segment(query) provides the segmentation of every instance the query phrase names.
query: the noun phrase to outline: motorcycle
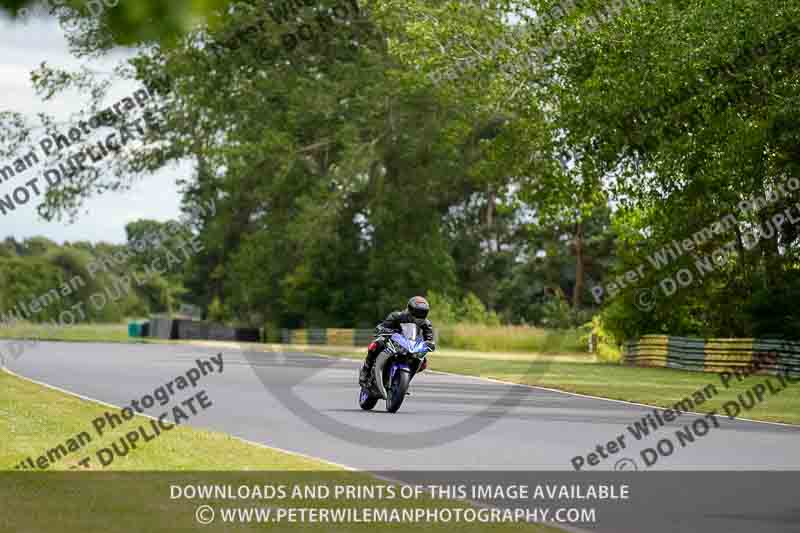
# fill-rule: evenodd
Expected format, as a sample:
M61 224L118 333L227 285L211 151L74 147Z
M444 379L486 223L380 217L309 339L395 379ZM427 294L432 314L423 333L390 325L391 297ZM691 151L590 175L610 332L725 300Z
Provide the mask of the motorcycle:
M359 405L364 410L371 410L381 398L386 400L386 412L394 413L398 411L404 400L411 380L423 365L429 351L424 341L420 339L419 330L414 324L402 324L403 333L387 333L379 335L383 340L384 348L377 358L373 367L372 379L368 387L362 387L359 396Z

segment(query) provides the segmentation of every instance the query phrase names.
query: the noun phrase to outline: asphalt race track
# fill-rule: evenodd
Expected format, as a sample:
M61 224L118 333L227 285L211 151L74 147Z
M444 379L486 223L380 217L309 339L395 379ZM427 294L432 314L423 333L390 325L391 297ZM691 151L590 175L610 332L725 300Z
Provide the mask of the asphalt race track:
M716 471L800 471L800 428L719 418L719 426L647 469L642 462L639 451L703 416L685 414L638 443L626 428L653 410L646 407L464 377L427 372L413 379L411 393L397 414L386 414L382 400L371 413L362 411L357 404L357 362L295 353L249 353L223 349L224 371L203 376L196 389L183 390L185 398L204 388L214 405L191 419L191 425L225 432L252 441L317 457L358 469L377 471L573 470L571 460L580 454L585 457L597 447L625 434L627 447L586 471L611 471L620 460L621 468L645 470ZM190 369L198 358L207 359L220 351L181 345L41 343L7 366L12 372L77 394L123 407ZM798 531L794 529L770 528L751 517L742 520L742 531ZM800 506L794 506L794 516L781 522L795 528L800 522ZM146 412L158 417L165 409L157 405ZM649 522L647 531L660 531ZM617 526L608 531L628 530Z
M356 362L298 354L259 353L249 360L236 350L225 350L223 373L206 376L197 386L206 390L215 406L193 418L191 425L204 427L357 468L375 470L475 469L496 470L572 470L571 459L623 434L632 441L626 427L653 410L644 407L519 386L505 404L520 404L481 415L483 430L465 436L446 430L432 437L434 443L426 448L398 449L391 434L409 434L409 446L415 445L413 433L447 427L474 416L511 391L508 385L473 378L431 373L419 374L412 383L412 397L407 398L400 411L393 415L385 413L382 400L371 413L357 407ZM17 374L104 402L124 406L191 368L197 358L207 358L218 353L211 349L172 345L41 343L8 366ZM799 470L800 428L718 418L721 427L654 465L651 469L698 470ZM319 415L325 415L352 434L354 428L370 431L368 447L333 436L291 411L277 398L290 388ZM615 461L627 457L639 462L639 449L656 444L651 437L644 446L631 446L589 470L613 469ZM670 425L677 429L699 417L687 414ZM156 405L147 412L156 416L165 410ZM669 433L664 427L656 434Z

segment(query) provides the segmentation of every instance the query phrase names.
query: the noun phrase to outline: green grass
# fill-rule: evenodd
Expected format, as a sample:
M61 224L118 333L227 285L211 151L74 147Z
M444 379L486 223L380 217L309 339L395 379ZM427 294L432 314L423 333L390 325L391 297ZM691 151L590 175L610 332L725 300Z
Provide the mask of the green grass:
M78 461L105 447L142 424L149 424L149 418L137 417L98 437L93 429L91 421L109 411L119 411L42 387L0 371L0 434L5 436L0 442L0 468L11 470L22 460L30 456L34 461L45 451L83 431L89 432L94 439L87 446L69 454L46 470L68 470L72 467L79 467ZM268 469L291 470L331 470L335 468L327 464L251 445L222 433L203 431L178 426L125 456L116 458L105 470L258 470Z
M279 507L424 509L466 507L466 503L426 497L412 500L367 498L353 500L293 498L290 487L352 485L370 486L391 484L363 473L347 471L326 463L250 444L220 433L177 427L120 458L103 470L63 472L78 464L74 461L102 446L108 446L133 426L149 421L138 416L115 430L93 440L89 445L58 461L48 471L4 473L4 482L0 484L0 498L4 509L0 516L0 531L36 531L129 533L134 531L167 532L251 530L373 533L376 529L402 532L418 530L434 533L452 531L453 523L400 524L350 523L346 524L310 523L222 524L220 520L202 527L194 521L194 512L200 504L209 504L219 512L220 507L271 507L274 513ZM91 421L105 411L106 407L42 387L0 370L0 470L11 470L24 458L37 456L82 431L92 432ZM171 499L171 485L212 484L235 487L248 486L283 485L289 487L288 498L279 500ZM457 528L464 533L525 531L543 533L554 531L544 526L512 523L500 524L460 523Z
M644 368L605 363L587 364L560 362L536 362L440 356L434 354L431 365L432 369L461 374L477 376L524 384L533 385L607 398L623 400L663 407L671 407L684 398L710 384L716 386L717 394L694 410L698 412L706 413L716 409L721 412L724 403L736 399L738 394L744 393L755 384L763 382L768 376L751 376L741 381L733 379L726 390L717 374L693 372L663 368ZM739 413L740 417L760 420L800 424L800 384L791 385L774 396L767 395L763 401L750 410ZM777 378L771 377L773 383L779 388Z
M19 322L9 326L0 326L0 339L23 339L34 338L42 340L51 340L83 342L132 342L135 340L128 337L128 324L77 324L65 327L51 327L46 325L23 322Z

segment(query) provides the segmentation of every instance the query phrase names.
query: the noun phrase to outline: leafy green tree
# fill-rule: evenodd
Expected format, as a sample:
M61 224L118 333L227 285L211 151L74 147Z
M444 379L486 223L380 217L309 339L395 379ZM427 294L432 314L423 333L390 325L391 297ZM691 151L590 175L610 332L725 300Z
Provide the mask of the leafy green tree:
M154 220L140 219L127 224L125 228L127 242L126 251L131 257L127 263L140 271L151 265L167 252L174 254L181 260L178 264L169 263L166 277L178 282L182 281L185 267L184 256L179 250L183 248L189 249L190 231L177 221L159 222Z
M66 28L77 28L82 31L103 30L102 38L110 44L121 45L132 45L153 42L172 43L184 33L192 29L199 19L213 23L230 3L229 0L176 0L169 2L161 2L157 0L143 0L135 2L128 2L116 0L0 0L0 9L19 17L30 16L38 8L43 8L60 19Z

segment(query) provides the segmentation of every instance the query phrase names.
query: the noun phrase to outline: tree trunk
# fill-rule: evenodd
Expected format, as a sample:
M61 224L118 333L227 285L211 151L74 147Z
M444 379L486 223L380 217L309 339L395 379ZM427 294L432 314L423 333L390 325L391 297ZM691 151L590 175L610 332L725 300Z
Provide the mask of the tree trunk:
M496 194L490 185L487 191L488 195L487 203L486 220L486 227L490 229L492 228L494 219L494 210L496 199Z
M576 277L573 295L573 308L577 310L580 307L584 281L584 267L583 246L582 223L579 221L576 226L575 241L576 267Z
M493 232L496 198L496 192L490 185L487 191L486 223L487 233L490 239L489 246L490 249L494 248L495 252L499 252L499 244L497 236ZM494 246L492 246L492 241L494 241Z

